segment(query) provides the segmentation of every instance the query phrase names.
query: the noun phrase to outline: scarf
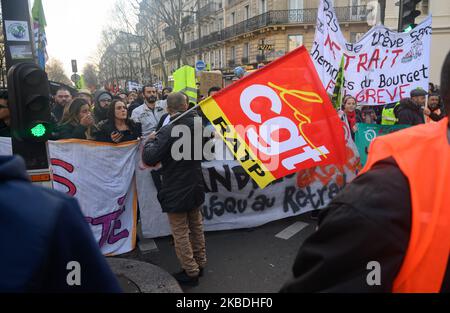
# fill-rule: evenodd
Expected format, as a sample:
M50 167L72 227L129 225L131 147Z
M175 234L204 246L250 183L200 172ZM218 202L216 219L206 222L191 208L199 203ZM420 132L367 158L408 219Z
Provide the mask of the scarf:
M356 123L356 111L352 111L354 112L350 112L346 113L347 119L349 123L350 128L353 132L353 128Z

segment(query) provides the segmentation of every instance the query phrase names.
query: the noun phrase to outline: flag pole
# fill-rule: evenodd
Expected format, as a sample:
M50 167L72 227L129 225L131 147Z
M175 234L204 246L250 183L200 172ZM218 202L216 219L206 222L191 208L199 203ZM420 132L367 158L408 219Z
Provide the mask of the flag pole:
M203 101L198 104L197 104L191 108L182 113L173 120L171 121L167 124L163 126L157 131L156 130L155 135L159 133L161 129L172 124L186 115L190 112L199 107Z

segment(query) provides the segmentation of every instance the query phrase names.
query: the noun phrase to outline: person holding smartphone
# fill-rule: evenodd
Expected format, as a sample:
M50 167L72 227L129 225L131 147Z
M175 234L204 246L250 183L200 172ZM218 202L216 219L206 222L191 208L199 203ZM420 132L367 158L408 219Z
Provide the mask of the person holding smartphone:
M135 140L142 136L142 131L141 124L133 121L128 117L127 106L121 99L115 99L109 106L107 114L107 119L101 122L98 126L99 130L95 135L95 140L106 142L117 143Z

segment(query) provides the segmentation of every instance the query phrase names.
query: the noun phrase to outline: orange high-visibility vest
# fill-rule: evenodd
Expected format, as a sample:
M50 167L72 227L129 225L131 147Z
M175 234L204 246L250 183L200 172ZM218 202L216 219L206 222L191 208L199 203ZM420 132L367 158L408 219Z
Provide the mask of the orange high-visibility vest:
M431 293L440 292L448 263L450 247L450 147L447 138L448 117L436 123L420 125L377 138L373 141L369 149L368 160L361 174L368 171L378 161L390 157L394 158L403 174L408 178L410 189L412 209L412 221L410 238L406 254L399 272L393 283L393 292Z

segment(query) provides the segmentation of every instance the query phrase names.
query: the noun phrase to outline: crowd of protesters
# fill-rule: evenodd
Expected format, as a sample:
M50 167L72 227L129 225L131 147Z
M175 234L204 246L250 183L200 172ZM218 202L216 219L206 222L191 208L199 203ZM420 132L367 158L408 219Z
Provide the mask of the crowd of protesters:
M426 122L437 122L446 116L444 105L439 94L439 90L433 83L429 83L429 91L423 89L417 88L410 91L410 97L402 99L400 101L383 105L371 105L359 104L356 98L351 95L347 95L343 98L341 107L338 111L339 115L343 121L347 123L350 129L353 139L357 129L357 123L391 125L410 125L412 126L422 124Z
M74 138L116 143L133 140L148 135L157 129L159 124L164 125L168 120L166 100L172 90L169 86L159 91L152 85L146 85L140 91L134 90L129 92L119 91L115 95L104 89L98 90L93 94L87 89L80 90L74 95L67 89L63 87L58 89L52 99L52 116L54 127L53 140ZM358 102L354 96L348 94L343 98L341 107L338 113L342 120L348 124L353 138L357 129L357 123L392 125L398 124L405 125L416 125L428 122L436 122L447 116L437 86L430 82L428 91L419 88L410 91L410 96L397 102L380 105L366 105ZM7 91L0 91L0 137L11 137ZM207 96L212 95L221 88L213 87ZM204 127L208 126L209 122L204 118Z

